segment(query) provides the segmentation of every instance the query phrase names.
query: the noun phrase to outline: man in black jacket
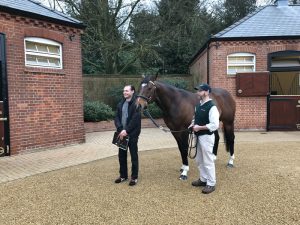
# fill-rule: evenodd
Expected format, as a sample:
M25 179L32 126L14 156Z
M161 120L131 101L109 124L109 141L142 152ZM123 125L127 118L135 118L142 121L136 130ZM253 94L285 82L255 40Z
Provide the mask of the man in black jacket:
M129 137L129 141L128 145L131 157L132 167L131 179L128 185L132 186L137 184L139 166L138 157L138 140L141 130L141 116L140 109L136 108L135 101L136 97L135 96L135 88L131 85L126 85L123 90L123 95L124 99L118 103L117 108L115 120L114 119L116 129L119 133L119 137L121 140L127 136ZM120 172L120 177L115 180L115 183L120 183L128 179L127 156L127 150L120 149L119 147L119 151L118 155L120 167L119 174Z

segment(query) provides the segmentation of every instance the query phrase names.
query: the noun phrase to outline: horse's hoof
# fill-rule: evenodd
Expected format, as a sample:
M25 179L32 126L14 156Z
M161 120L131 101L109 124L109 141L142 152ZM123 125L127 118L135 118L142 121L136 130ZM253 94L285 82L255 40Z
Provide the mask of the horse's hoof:
M187 180L188 177L185 175L180 175L179 179L182 180Z
M229 163L228 163L226 167L229 168L234 168L234 165Z

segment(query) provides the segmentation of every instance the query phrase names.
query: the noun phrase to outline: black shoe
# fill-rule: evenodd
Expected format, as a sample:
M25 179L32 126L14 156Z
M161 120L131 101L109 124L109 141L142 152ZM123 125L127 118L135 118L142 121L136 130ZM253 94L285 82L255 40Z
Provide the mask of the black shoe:
M205 187L202 191L203 194L208 194L214 191L215 191L215 186L210 186L209 185L205 186Z
M129 186L133 186L137 184L137 179L131 179L129 183Z
M116 179L115 182L115 183L119 183L123 182L127 180L127 178L122 178L120 177Z
M206 182L204 182L199 179L197 180L192 182L192 186L201 187L205 187L206 186Z

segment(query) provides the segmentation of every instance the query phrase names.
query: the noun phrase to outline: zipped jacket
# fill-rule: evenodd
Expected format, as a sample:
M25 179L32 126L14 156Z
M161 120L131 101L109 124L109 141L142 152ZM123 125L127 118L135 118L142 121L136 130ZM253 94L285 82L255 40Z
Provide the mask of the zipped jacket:
M128 115L126 123L126 129L125 129L130 138L136 138L140 135L141 129L141 118L140 107L136 108L138 107L135 104L136 97L134 94L131 100L128 104ZM116 115L114 120L117 131L120 132L123 130L122 119L122 109L123 103L126 101L124 97L124 99L118 103L117 108Z

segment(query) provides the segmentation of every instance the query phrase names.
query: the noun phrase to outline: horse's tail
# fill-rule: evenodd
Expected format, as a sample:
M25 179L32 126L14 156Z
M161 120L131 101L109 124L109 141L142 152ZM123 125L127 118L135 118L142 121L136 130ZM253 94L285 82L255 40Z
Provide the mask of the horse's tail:
M226 147L226 151L229 152L229 150L232 155L234 151L234 141L235 137L234 130L234 123L230 123L232 124L223 124L224 141Z

